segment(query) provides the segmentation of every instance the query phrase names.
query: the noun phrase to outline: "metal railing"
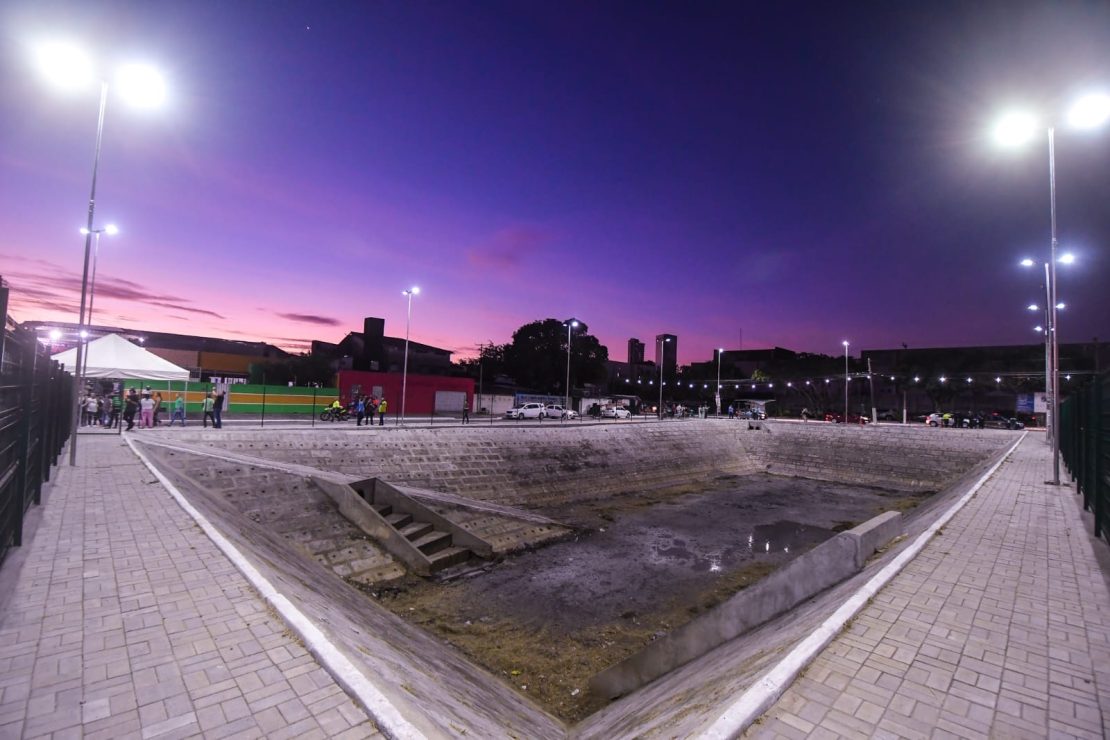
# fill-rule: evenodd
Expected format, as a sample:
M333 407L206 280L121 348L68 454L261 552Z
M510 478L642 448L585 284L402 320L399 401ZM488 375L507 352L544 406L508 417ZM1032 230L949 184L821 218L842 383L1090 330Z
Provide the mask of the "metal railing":
M4 323L0 335L0 562L11 547L22 545L24 515L31 505L41 503L42 484L48 480L68 435L73 412L71 376L50 358L48 349L40 344L33 332L20 328L7 314L9 294L8 286L0 279L0 314Z
M1094 535L1110 541L1110 372L1097 377L1061 404L1060 419L1060 449L1063 460L1077 486L1078 493L1082 495L1085 509L1094 512Z

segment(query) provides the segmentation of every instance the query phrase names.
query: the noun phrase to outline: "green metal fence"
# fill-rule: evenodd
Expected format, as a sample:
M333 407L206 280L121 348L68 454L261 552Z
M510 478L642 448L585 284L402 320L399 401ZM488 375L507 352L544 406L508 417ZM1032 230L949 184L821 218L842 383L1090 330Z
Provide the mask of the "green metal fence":
M38 342L34 332L24 330L7 316L9 288L0 280L0 315L4 323L0 335L0 562L11 547L22 545L24 516L31 505L41 503L42 484L49 480L51 471L69 434L75 405L72 399L72 377L50 358L48 350Z
M1083 497L1084 508L1094 513L1094 534L1110 541L1110 372L1096 378L1061 404L1060 425L1060 447L1063 461L1077 484L1078 491Z

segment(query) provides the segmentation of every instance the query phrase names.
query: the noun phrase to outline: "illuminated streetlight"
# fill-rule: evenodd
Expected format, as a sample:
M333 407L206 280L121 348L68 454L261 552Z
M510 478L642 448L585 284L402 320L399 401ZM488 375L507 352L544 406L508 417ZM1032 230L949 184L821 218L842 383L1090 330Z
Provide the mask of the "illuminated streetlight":
M724 348L717 348L717 383L715 395L716 407L716 414L719 419L721 408L721 384L720 380L721 374L721 361Z
M571 330L579 326L579 322L573 319L566 322L567 332L567 363L564 410L563 418L569 418L569 397L570 377L571 355ZM626 383L631 381L626 379Z
M94 245L92 273L89 286L89 302L87 314L87 318L83 323L91 327L93 312L93 307L95 292L95 283L97 267L100 236L103 234L113 235L118 234L118 228L113 224L109 224L102 229L95 229L91 232L95 238ZM84 365L81 370L83 376L87 370L87 350L84 360ZM79 231L83 234L89 234L88 228L83 228Z
M407 297L407 307L406 330L405 347L403 365L403 376L401 406L400 423L403 424L405 420L405 416L407 389L407 369L410 338L410 331L412 307L412 299L414 295L418 295L420 291L419 287L413 286L412 288L402 291L402 294Z
M659 392L658 419L663 420L663 388L665 384L663 377L664 353L664 344L670 341L670 337L657 336L657 354L659 365L659 377L660 381Z
M38 46L35 55L35 62L44 78L57 87L75 92L89 89L98 76L92 58L79 47L63 42L52 42ZM79 331L85 327L85 306L88 287L89 266L95 210L96 186L109 85L101 76L98 118L94 152L94 161L85 235L84 260L79 318ZM118 92L129 104L150 107L158 105L165 99L165 85L158 73L149 67L143 67L141 72L135 67L120 68L117 83ZM79 402L83 383L84 341L78 341L74 377L73 403ZM74 413L72 418L69 462L71 466L76 464L78 413ZM161 92L157 95L152 94L155 87Z
M848 423L849 397L849 383L848 354L849 342L845 339L842 343L844 347L845 365L845 400L844 423L846 426Z
M1046 130L1048 147L1050 210L1050 258L1046 283L1047 301L1046 342L1049 346L1049 366L1046 370L1046 389L1048 396L1048 409L1051 416L1046 425L1052 440L1053 476L1052 484L1060 485L1059 466L1059 364L1056 268L1058 242L1057 238L1055 152L1055 125L1051 122L1045 127L1030 113L1016 112L1008 114L1000 120L994 130L996 141L1007 146L1017 146L1027 143L1041 130ZM1091 129L1104 125L1110 118L1110 97L1101 93L1087 95L1079 99L1065 115L1072 128Z

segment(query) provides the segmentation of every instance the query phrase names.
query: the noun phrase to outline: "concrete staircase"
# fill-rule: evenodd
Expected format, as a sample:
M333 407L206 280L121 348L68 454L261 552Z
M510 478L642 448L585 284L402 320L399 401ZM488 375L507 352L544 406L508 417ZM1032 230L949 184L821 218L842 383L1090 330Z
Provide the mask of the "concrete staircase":
M380 479L372 478L345 485L314 476L314 482L330 496L343 515L417 575L429 576L477 557L487 559L493 557L492 545L440 515L389 483Z
M376 504L368 502L375 511L391 526L417 549L427 557L430 563L431 573L435 573L448 567L464 562L472 557L472 551L467 548L454 546L451 533L436 529L432 523L415 519L411 513L395 511L392 504Z

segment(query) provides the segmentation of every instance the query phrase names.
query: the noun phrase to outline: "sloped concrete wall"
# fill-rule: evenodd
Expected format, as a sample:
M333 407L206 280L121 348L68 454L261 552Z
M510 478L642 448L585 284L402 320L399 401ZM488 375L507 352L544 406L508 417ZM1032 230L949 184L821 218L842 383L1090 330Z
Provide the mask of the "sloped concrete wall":
M901 490L942 490L971 468L1012 443L1021 432L931 428L924 425L845 426L823 422L795 423L771 423L766 426L766 434L744 434L741 444L765 471L776 474Z
M411 485L513 506L547 507L661 486L678 485L721 474L745 474L760 471L900 490L938 490L1013 440L1015 433L998 430L951 430L912 426L847 427L825 423L765 423L763 430L747 430L747 424L722 420L693 420L661 423L566 423L472 425L468 427L356 429L182 431L175 439L265 458L358 476L377 476L396 484Z

